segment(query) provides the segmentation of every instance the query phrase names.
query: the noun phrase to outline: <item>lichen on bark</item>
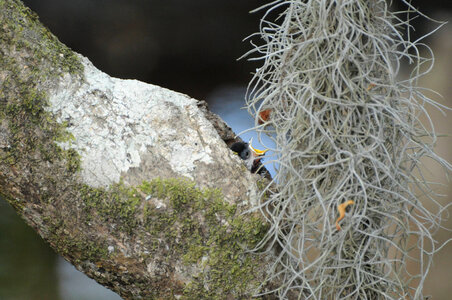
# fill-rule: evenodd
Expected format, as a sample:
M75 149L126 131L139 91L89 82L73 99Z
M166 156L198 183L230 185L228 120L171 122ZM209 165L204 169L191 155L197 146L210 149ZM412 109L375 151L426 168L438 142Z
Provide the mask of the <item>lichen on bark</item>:
M72 81L84 82L84 68L78 56L60 42L40 24L37 16L17 0L0 0L0 193L16 210L56 251L86 274L126 298L167 299L178 297L194 299L250 298L263 280L268 254L256 256L245 251L260 240L267 227L258 215L242 214L249 204L249 196L244 193L238 199L231 183L230 188L234 196L224 199L225 192L209 188L199 188L196 182L178 179L156 179L154 174L140 184L132 185L121 182L105 187L92 187L80 179L81 157L77 151L69 147L65 150L58 145L62 142L74 143L77 138L67 131L68 124L60 121L50 112L49 97L59 85L62 77L70 76ZM240 175L241 166L228 162L236 175ZM252 182L251 174L243 173L247 181ZM244 192L253 188L242 186Z
M19 1L4 1L0 2L0 95L0 119L2 131L0 143L0 158L12 165L38 151L47 161L51 161L58 156L65 159L69 169L78 169L77 161L73 159L76 154L72 151L63 151L54 144L53 139L64 139L68 135L64 130L64 124L58 124L45 109L48 100L46 89L52 84L52 80L67 72L75 76L82 76L83 67L74 53L59 41L39 23L38 17Z
M126 187L121 184L116 185L109 191L99 188L82 187L80 190L87 214L92 217L87 222L94 226L115 223L116 227L112 235L119 239L125 234L134 234L138 238L133 242L143 248L141 257L150 275L166 273L164 277L170 277L169 265L176 265L183 270L180 276L191 277L190 284L184 285L184 279L175 279L169 290L168 281L161 285L159 297L163 296L168 297L178 295L190 299L194 297L200 299L221 299L228 295L234 298L251 295L260 283L256 278L256 273L260 264L244 250L253 247L261 240L267 228L258 215L243 216L237 206L225 203L220 190L198 189L192 181L180 179L156 179L142 183L136 187ZM157 257L165 257L165 261L158 261Z

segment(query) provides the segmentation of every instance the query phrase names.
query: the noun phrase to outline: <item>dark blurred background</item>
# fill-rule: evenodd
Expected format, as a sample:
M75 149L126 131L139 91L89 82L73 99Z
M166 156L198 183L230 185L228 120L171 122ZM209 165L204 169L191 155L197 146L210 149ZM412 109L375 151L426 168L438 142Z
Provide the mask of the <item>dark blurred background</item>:
M249 11L259 6L262 1L252 0L245 1L199 0L188 1L178 0L96 0L75 0L71 1L51 0L26 0L26 4L37 12L44 24L64 43L76 51L88 57L100 69L113 76L121 78L133 78L182 92L196 98L204 98L218 86L226 84L242 85L246 83L253 65L235 61L249 49L248 43L242 43L242 39L256 30L259 19L258 13L250 15Z
M195 0L74 0L70 1L54 0L25 0L25 4L37 12L42 22L64 43L77 52L89 58L97 68L115 77L136 79L184 93L194 98L207 100L214 111L218 113L238 132L251 126L251 121L239 122L245 112L239 108L243 105L244 91L253 71L260 63L237 59L252 48L248 42L241 41L247 36L258 30L259 19L263 13L249 14L249 11L269 1ZM117 295L97 285L60 258L29 228L25 225L4 200L0 198L0 299L37 299L62 300L120 299ZM433 98L451 107L452 85L452 27L448 24L427 41L435 51L437 63L433 71L422 83L442 94L444 98ZM452 299L452 245L447 245L436 258L434 266L426 283L426 292L432 294L434 299ZM451 20L452 1L419 1L411 2L427 15L443 21ZM442 133L451 133L452 120L436 112L432 112L438 131ZM452 196L451 185L436 166L428 166L433 178L445 184L439 191ZM447 161L452 161L451 137L438 141L437 150ZM413 38L421 36L433 28L433 24L426 22L425 18L417 18L413 23L416 28ZM443 242L452 236L449 232L442 231L436 237ZM450 203L449 197L440 199L444 203ZM451 220L445 225L452 229Z

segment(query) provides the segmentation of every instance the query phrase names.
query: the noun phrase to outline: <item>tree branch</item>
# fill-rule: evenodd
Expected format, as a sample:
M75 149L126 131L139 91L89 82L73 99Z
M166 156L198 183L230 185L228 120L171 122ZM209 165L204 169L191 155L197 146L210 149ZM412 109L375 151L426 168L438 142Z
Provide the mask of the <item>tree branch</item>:
M17 0L0 0L0 193L33 228L60 254L86 274L126 298L197 298L249 298L259 289L266 276L266 266L272 254L255 255L244 251L255 246L268 228L259 214L242 213L257 203L260 177L249 173L224 142L234 140L234 134L221 119L206 110L204 103L166 89L137 81L113 78L98 70L85 58L73 52L59 41L39 23L37 16Z

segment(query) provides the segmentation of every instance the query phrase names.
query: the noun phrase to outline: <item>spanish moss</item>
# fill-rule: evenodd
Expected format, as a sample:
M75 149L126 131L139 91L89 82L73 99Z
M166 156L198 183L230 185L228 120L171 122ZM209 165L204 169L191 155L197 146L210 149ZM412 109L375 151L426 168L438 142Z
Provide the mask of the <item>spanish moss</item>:
M281 249L271 269L269 281L275 279L283 284L272 290L282 299L330 299L423 299L423 285L432 261L433 254L441 248L433 237L447 208L436 202L432 185L423 178L420 159L428 157L444 167L446 172L452 171L452 166L434 153L433 148L437 139L432 121L425 110L429 104L441 110L447 109L423 94L424 89L418 86L418 79L429 72L434 62L432 50L420 41L410 41L410 17L422 14L404 0L405 11L393 13L385 0L293 0L289 1L275 1L260 8L266 12L260 23L260 31L249 38L259 38L261 42L247 55L263 62L250 83L247 96L247 108L255 120L255 130L261 135L266 134L275 141L274 158L266 162L278 164L275 176L258 208L272 225L259 249ZM402 76L402 66L406 62L410 71L409 76ZM407 264L416 265L418 270L408 272ZM436 209L428 211L426 201L431 202Z

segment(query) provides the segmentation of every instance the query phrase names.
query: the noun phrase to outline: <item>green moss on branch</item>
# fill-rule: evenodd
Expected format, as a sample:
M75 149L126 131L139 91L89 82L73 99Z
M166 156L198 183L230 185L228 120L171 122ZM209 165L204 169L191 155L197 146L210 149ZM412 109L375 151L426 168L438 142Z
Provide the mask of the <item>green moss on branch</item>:
M224 202L221 192L217 190L197 188L193 182L181 179L154 179L136 187L126 187L121 183L108 190L84 186L81 190L82 200L85 204L86 214L103 223L114 223L118 225L118 236L122 232L143 234L150 234L151 238L146 246L150 249L149 258L164 257L169 261L181 260L182 265L194 268L198 273L193 274L194 280L184 287L183 292L186 298L211 299L222 299L224 295L239 296L252 294L251 288L256 288L259 284L256 279L258 264L252 254L246 252L247 248L253 247L261 240L267 229L258 215L241 215L236 206Z
M46 109L48 102L47 87L55 85L59 77L66 73L82 78L83 68L76 54L63 44L40 23L36 14L26 7L20 1L10 0L0 0L0 120L7 128L8 145L0 149L0 159L14 165L31 157L36 157L37 153L49 162L59 159L67 160L67 166L70 171L78 171L77 154L70 150L66 151L58 147L53 141L63 139L67 135L64 124L58 124Z
M66 124L57 122L54 116L48 112L48 91L57 85L61 76L69 74L76 80L83 81L83 67L76 55L40 24L37 16L17 0L0 0L0 130L0 194L12 204L30 224L61 254L84 270L88 275L111 285L118 281L123 295L139 295L146 297L172 298L177 291L187 299L222 299L229 295L234 298L251 296L255 287L259 286L259 261L245 250L252 247L261 240L267 229L258 215L243 215L236 206L225 202L220 191L197 188L193 182L176 179L155 179L134 187L118 184L107 189L91 187L77 183L77 172L80 167L80 158L76 150L62 150L56 142L69 141L74 138L65 131ZM147 274L142 264L150 264L157 258L169 265L180 265L193 280L188 285L172 278L174 271L153 276ZM137 257L112 249L122 243L129 247L139 243L145 250Z

